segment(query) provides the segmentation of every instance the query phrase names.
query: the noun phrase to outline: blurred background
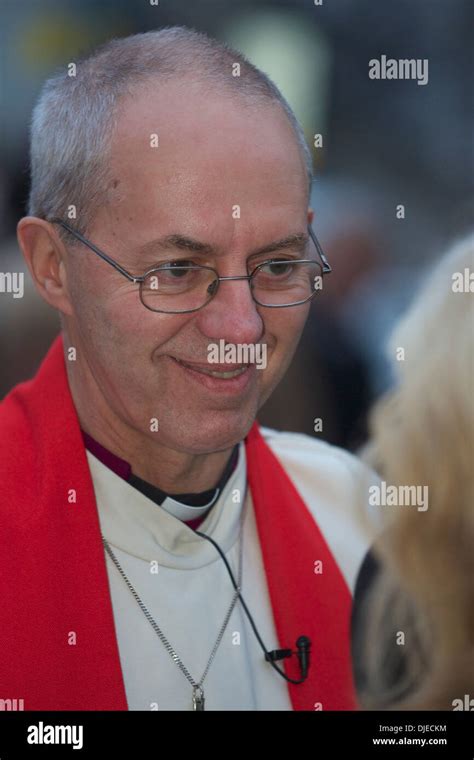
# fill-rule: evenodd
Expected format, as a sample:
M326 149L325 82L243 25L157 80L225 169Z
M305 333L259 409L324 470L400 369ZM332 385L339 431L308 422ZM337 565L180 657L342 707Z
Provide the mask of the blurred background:
M321 295L313 299L310 318L288 375L259 414L260 422L275 428L304 432L353 450L365 441L367 407L393 383L384 349L385 338L435 261L453 241L473 228L473 51L472 28L474 4L469 0L322 0L265 1L193 0L122 0L0 0L0 272L25 272L25 295L20 300L0 291L0 397L35 372L59 328L58 316L35 293L16 241L16 223L24 213L28 190L28 131L32 108L44 80L55 70L108 39L176 24L188 25L236 46L277 83L301 122L313 152L315 176L311 201L316 214L314 228L333 269ZM383 56L398 59L429 59L429 81L425 86L411 80L371 80L368 75L369 60ZM315 430L315 420L322 418L323 428ZM315 135L322 135L322 145L315 145ZM404 219L396 210L404 205Z

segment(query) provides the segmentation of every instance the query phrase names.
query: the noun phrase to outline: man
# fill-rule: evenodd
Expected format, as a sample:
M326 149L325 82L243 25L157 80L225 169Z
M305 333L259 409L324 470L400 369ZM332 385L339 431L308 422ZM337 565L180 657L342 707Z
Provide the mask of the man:
M37 289L60 316L62 330L32 382L18 386L1 404L2 541L0 682L7 696L23 698L25 709L249 710L353 709L355 705L349 651L351 587L369 540L355 515L356 486L369 476L351 455L305 436L259 429L255 416L289 366L315 293L328 266L308 228L314 213L307 208L311 167L308 149L294 116L274 85L239 54L192 30L173 28L113 41L47 83L34 112L31 140L32 181L28 216L18 223L18 239ZM284 660L263 652L287 649Z

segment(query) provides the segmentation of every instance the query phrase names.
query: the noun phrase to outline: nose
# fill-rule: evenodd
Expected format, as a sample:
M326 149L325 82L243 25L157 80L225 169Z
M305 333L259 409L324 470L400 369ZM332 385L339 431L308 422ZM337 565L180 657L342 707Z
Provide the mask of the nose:
M224 278L219 282L216 294L209 303L197 313L197 321L199 329L207 338L215 340L223 339L228 343L258 343L261 339L264 332L264 324L257 305L252 297L248 279L236 277Z

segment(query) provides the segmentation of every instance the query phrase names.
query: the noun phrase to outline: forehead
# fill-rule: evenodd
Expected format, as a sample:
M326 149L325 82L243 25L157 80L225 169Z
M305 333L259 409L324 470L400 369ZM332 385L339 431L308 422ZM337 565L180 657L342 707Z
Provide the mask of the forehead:
M110 169L120 199L126 199L132 212L159 213L165 218L178 208L181 214L205 215L222 211L228 214L237 203L245 214L267 202L274 208L297 207L306 203L307 181L303 161L293 130L282 108L275 104L252 104L227 94L217 94L204 89L202 85L188 82L156 84L152 81L137 88L132 95L122 100L112 143Z

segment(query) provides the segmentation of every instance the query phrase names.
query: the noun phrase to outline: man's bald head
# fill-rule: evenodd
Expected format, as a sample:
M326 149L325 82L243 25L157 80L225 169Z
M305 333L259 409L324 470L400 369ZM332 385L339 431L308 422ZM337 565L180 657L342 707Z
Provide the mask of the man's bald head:
M221 96L223 109L229 97L249 106L279 106L285 114L294 135L309 189L312 177L312 160L302 130L288 104L272 81L240 53L202 33L183 27L173 27L110 41L77 63L75 72L61 73L46 82L33 114L31 133L31 185L28 214L42 218L65 217L71 206L75 209L74 219L76 228L85 235L114 181L109 163L113 137L119 117L121 103L135 92L139 85L152 81L155 93L172 81L183 90L199 86L202 92L202 107L206 108L206 94Z

